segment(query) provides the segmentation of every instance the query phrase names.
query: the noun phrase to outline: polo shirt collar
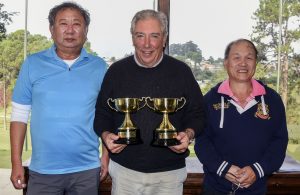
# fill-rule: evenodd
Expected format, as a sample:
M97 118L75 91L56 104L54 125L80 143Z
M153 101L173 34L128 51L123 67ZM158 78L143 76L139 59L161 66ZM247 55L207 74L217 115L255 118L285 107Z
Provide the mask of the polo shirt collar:
M62 61L62 59L57 55L56 50L56 46L54 43L50 48L46 54L46 56L51 57L49 58L54 58L54 59ZM89 57L87 51L83 48L82 48L80 53L78 61Z
M266 93L266 91L263 85L258 82L257 80L253 79L251 79L252 87L253 89L251 93L247 99L247 103L248 102L255 98L255 96L259 96L267 94ZM230 87L229 83L229 79L226 79L226 80L222 82L218 89L218 93L222 94L227 95L236 101L238 101L238 100L234 95Z

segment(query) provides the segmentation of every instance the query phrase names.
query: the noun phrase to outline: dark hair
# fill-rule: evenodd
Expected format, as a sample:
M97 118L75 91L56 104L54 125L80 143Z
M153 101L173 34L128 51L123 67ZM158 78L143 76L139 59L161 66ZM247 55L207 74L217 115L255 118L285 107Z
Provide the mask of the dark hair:
M132 35L134 34L135 27L138 21L146 19L151 18L157 19L161 25L161 29L164 35L167 36L168 34L168 21L167 17L163 12L159 12L154 10L146 9L147 10L142 10L136 13L131 22L131 26L130 30Z
M237 39L237 40L230 42L227 46L225 50L224 59L227 59L229 55L231 49L233 45L234 45L241 42L246 42L250 44L254 50L255 52L255 56L257 60L258 53L257 48L255 46L253 42L247 39Z
M69 2L65 2L61 4L57 5L50 10L48 17L48 19L50 26L53 26L55 21L56 16L59 11L64 10L70 8L70 9L74 9L79 11L83 17L85 21L86 26L88 27L90 23L90 16L89 12L76 3L71 1Z

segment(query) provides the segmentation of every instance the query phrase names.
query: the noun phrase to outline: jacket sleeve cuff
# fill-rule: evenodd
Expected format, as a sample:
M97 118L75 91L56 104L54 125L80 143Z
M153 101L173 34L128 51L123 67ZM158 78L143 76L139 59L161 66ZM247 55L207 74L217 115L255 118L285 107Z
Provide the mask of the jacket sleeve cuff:
M221 177L225 177L225 176L229 169L231 165L229 162L225 161L223 161L219 167L217 171L217 175Z
M261 178L264 177L265 173L264 175L264 171L259 163L255 162L257 163L252 164L251 167L255 173L255 174L257 178Z

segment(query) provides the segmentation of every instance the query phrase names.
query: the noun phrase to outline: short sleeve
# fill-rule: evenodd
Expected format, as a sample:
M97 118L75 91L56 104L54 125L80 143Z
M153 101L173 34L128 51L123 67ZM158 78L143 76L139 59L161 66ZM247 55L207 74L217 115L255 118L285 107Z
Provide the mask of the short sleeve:
M24 62L21 67L17 81L13 91L12 101L20 104L27 105L31 105L32 99L32 86L29 75L29 59L27 58Z

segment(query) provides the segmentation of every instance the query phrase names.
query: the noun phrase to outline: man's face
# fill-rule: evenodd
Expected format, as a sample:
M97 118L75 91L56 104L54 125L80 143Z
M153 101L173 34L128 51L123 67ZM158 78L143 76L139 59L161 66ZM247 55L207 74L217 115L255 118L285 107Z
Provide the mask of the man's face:
M229 78L231 81L244 82L249 82L252 78L255 73L256 65L256 58L255 51L251 44L245 41L243 41L237 43L233 45L232 46L227 59L224 62L225 68L227 71Z
M137 59L142 65L149 67L151 67L157 63L160 59L162 55L164 46L166 41L166 38L163 33L161 29L161 26L158 20L151 18L147 18L149 19L140 20L137 22L132 36L133 44L134 45Z
M55 21L53 26L50 26L50 31L53 39L59 51L67 51L71 52L74 51L78 52L82 47L86 40L88 30L83 17L80 13L80 12L74 9L67 8L58 12L56 16Z

